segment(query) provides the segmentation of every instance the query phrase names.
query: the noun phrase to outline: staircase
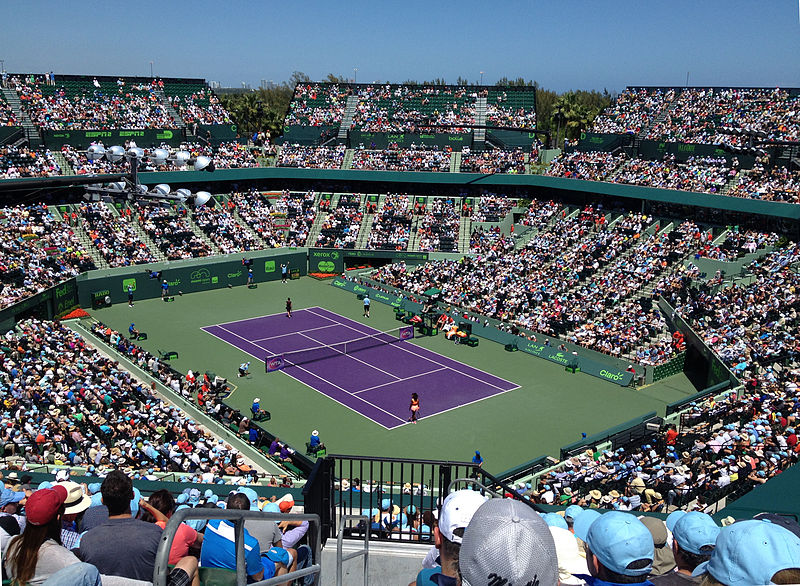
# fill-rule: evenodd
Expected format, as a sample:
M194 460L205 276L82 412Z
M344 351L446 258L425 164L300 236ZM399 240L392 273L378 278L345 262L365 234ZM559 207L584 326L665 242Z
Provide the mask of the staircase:
M194 234L208 245L214 254L224 254L217 244L212 241L195 222L192 214L187 215L188 224Z
M25 136L31 148L40 148L44 146L37 128L33 123L25 111L21 108L21 103L17 94L14 90L7 88L3 88L2 93L5 100L11 107L17 119L25 132Z
M241 215L237 206L233 210L233 216L236 222L247 232L252 236L255 242L264 242L263 237L256 232L246 221Z
M369 235L371 231L375 214L369 213L365 213L363 216L358 235L355 247L357 249L365 249L367 246Z
M677 108L678 99L676 95L676 99L672 101L668 107L662 110L658 116L648 125L639 132L635 137L639 140L643 140L654 126L666 120L667 116ZM638 147L638 143L634 146Z
M451 153L450 166L450 173L459 173L461 164L462 154L460 151L454 151Z
M419 224L421 216L414 216L412 220L407 250L415 252L418 251L419 241L419 236L418 232L419 228Z
M77 225L71 226L74 235L80 243L83 249L89 253L98 269L102 269L109 268L110 266L92 240L84 226L84 222L79 212L79 207L76 203L69 206L69 213L75 211L78 216ZM64 219L58 214L56 214L56 219Z
M178 112L173 107L163 90L158 89L152 92L157 97L167 113L174 119L176 127L182 129L186 130L187 136L195 137L185 123Z
M486 121L487 97L478 97L476 103L476 109L475 122L476 128L474 132L474 142L476 150L483 150L486 137L486 129L482 127L486 125Z
M721 195L727 195L738 185L740 177L745 171L740 171L735 174L729 177L726 183L723 187L721 191Z
M69 163L60 151L53 150L51 153L56 162L60 167L62 176L72 176L76 174Z
M341 169L352 169L352 163L354 156L354 149L346 149L342 162Z
M471 218L463 216L460 219L458 246L458 252L465 254L469 252L469 248L471 236Z
M336 209L341 194L332 194L329 211L324 211L316 214L315 220L310 229L306 242L306 246L311 247L315 246L323 224L329 213ZM314 204L318 206L322 198L320 193L320 199Z
M348 132L351 127L353 119L356 113L359 100L358 96L353 95L348 96L345 108L345 112L341 121L337 138L341 140L346 140L348 136Z
M168 260L161 250L142 227L136 219L138 215L136 208L131 207L132 215L129 224L136 233L141 241L143 242L160 263Z

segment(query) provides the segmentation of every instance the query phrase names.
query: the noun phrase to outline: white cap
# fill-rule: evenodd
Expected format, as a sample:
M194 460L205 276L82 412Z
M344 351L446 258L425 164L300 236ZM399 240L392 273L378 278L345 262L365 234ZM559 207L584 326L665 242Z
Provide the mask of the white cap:
M455 530L461 528L465 530L477 509L488 499L479 492L467 489L463 489L449 494L444 500L439 518L439 530L445 538L454 543L462 543L462 538L454 533Z

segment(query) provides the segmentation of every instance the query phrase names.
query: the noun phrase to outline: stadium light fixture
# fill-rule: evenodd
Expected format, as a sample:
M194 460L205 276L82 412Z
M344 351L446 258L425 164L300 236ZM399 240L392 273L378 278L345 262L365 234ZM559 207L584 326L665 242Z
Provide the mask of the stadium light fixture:
M201 207L210 200L211 194L205 191L201 191L193 195L191 191L184 188L173 192L168 184L158 184L150 191L138 181L138 168L141 161L146 160L158 167L171 160L180 167L184 167L191 163L196 171L214 172L215 168L213 161L210 157L202 156L192 158L189 152L183 150L177 151L172 157L167 149L157 148L149 152L134 145L126 150L120 146L105 147L99 144L90 146L85 153L90 161L98 161L104 158L110 162L115 163L126 160L130 167L130 173L125 180L104 185L94 184L87 186L84 198L90 201L98 201L104 197L134 201L180 203Z

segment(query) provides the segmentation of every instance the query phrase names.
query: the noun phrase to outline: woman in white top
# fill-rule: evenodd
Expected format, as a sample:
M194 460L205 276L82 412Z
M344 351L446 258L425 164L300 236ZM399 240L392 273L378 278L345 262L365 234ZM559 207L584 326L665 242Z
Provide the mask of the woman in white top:
M5 562L7 572L14 585L25 584L33 586L42 584L53 574L80 561L72 552L62 546L60 537L61 519L65 508L64 503L68 495L67 490L61 485L57 484L50 488L38 490L29 497L25 509L27 522L23 533L10 541ZM101 583L95 569L98 585Z

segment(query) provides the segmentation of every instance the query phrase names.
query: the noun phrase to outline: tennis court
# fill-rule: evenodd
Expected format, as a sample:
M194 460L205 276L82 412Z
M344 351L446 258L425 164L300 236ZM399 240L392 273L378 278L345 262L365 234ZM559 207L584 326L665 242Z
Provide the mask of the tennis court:
M285 355L287 364L281 371L388 430L407 423L410 394L416 391L422 404L421 417L425 418L519 388L519 385L401 339L399 331L382 332L323 308L312 307L295 311L291 320L283 313L207 326L202 330L247 353L262 363L268 355ZM268 376L281 377L280 371Z

